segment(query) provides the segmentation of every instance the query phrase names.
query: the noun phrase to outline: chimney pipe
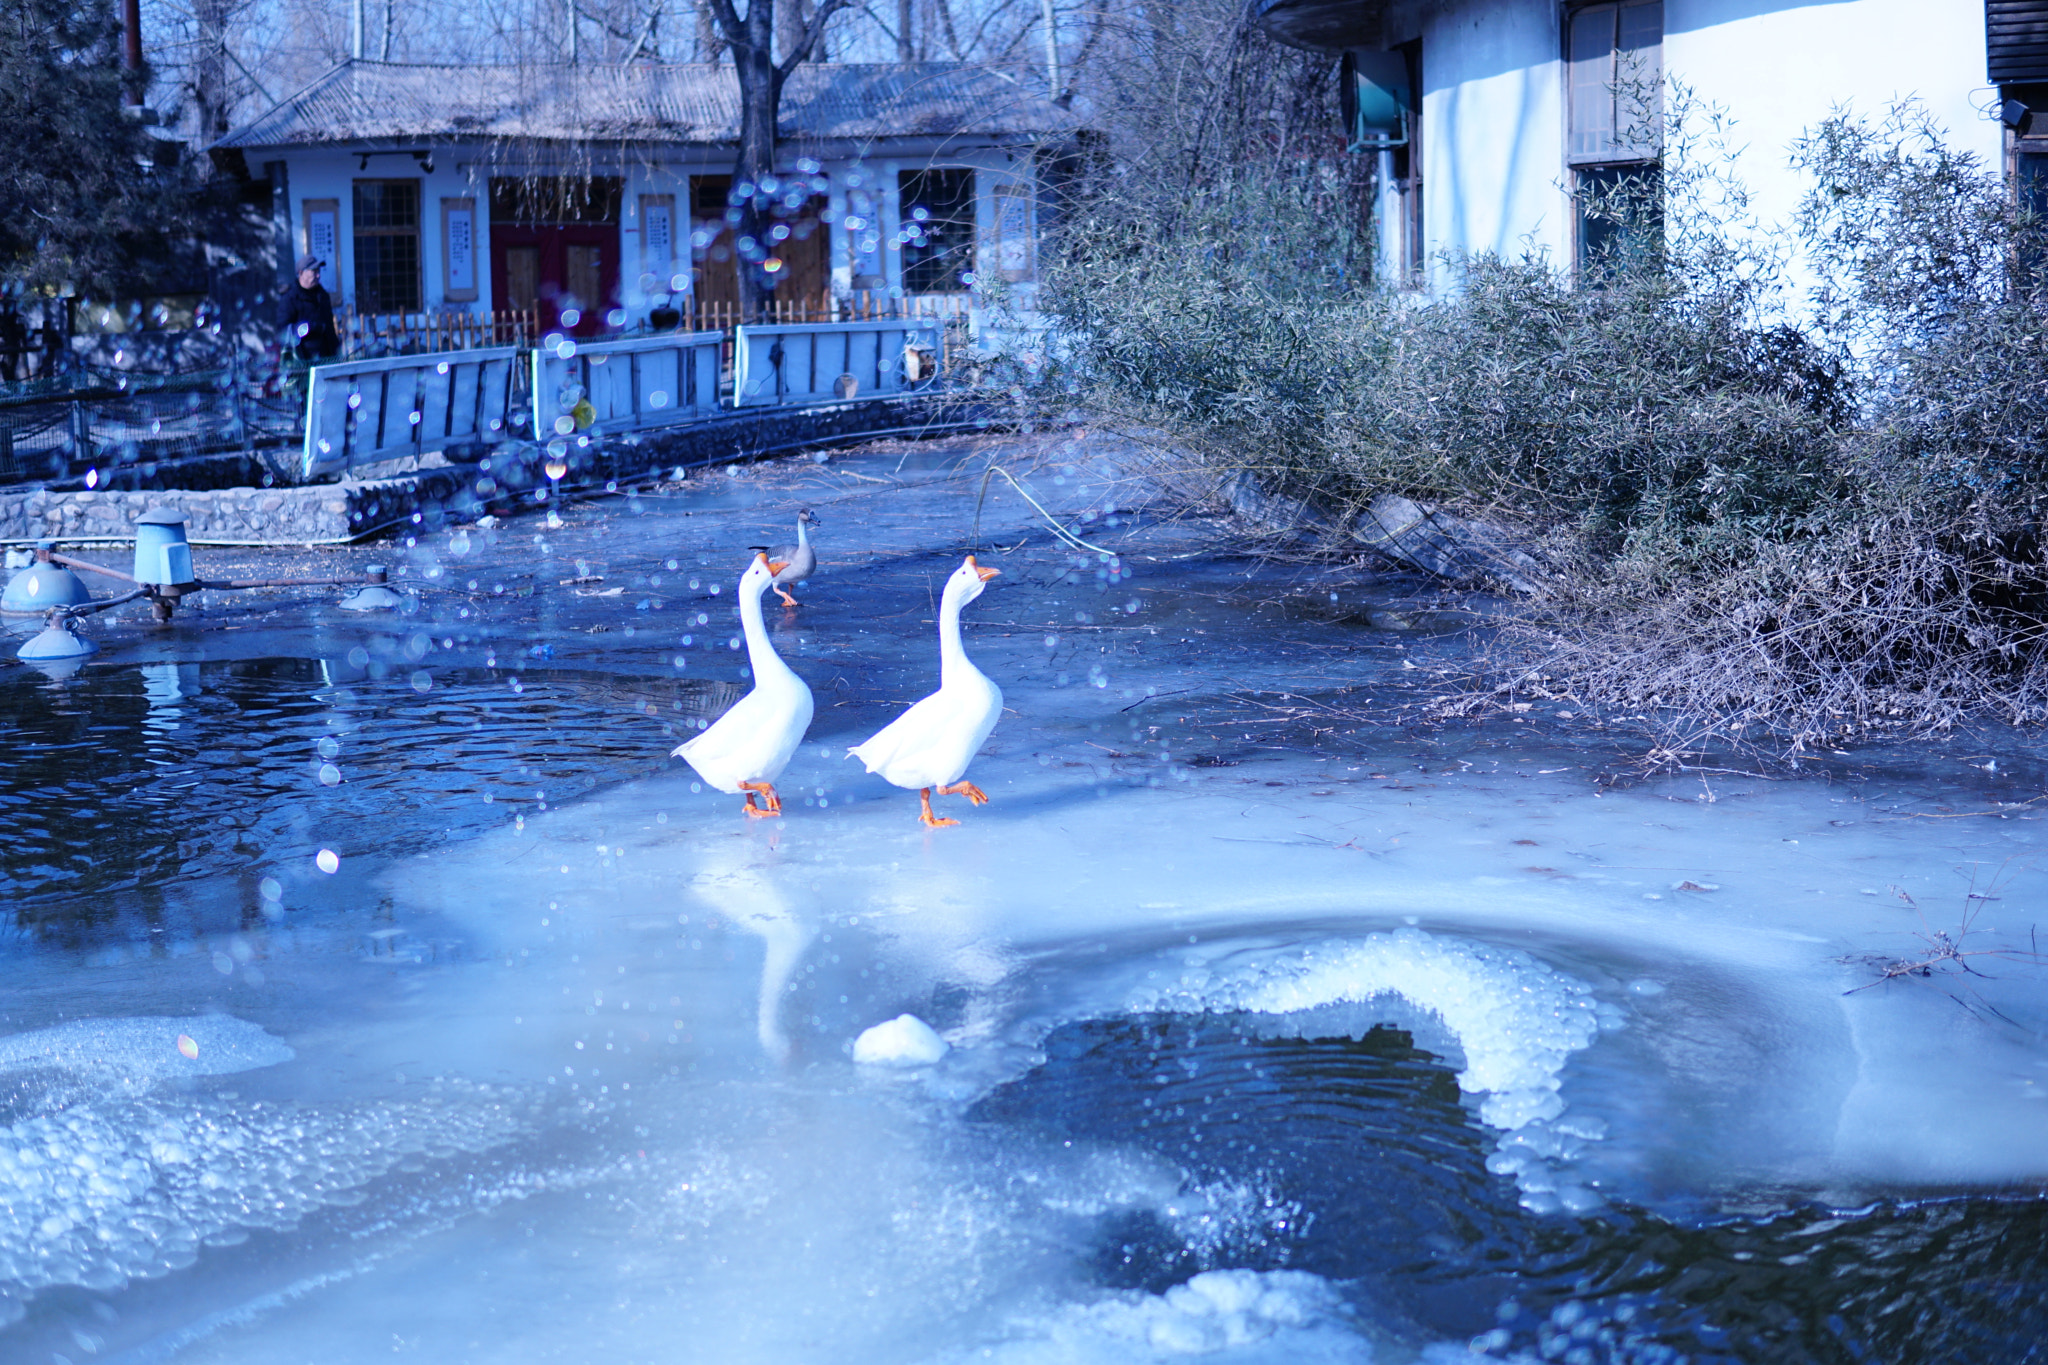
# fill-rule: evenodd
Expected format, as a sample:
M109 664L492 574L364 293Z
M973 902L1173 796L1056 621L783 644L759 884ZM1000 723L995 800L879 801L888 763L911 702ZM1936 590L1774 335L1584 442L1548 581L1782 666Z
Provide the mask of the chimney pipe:
M123 70L127 77L123 103L132 108L140 109L144 102L141 73L144 65L140 0L121 0L121 16L123 28Z

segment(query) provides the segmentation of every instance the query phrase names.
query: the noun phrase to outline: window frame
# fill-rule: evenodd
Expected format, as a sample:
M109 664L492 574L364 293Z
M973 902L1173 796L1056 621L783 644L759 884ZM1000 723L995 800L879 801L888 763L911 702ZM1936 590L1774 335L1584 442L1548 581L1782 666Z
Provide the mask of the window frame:
M1660 161L1663 152L1664 0L1599 0L1566 7L1561 28L1565 105L1565 158L1568 168L1622 166ZM1646 104L1636 111L1644 137L1635 138L1633 128L1624 130L1624 91L1638 81L1652 94ZM1580 55L1581 26L1598 16L1608 16L1608 32L1600 56ZM1655 44L1627 45L1631 15L1638 39L1645 31L1645 11L1655 11ZM1623 54L1654 51L1654 70L1623 71L1625 61L1643 62ZM1605 146L1592 145L1591 138L1605 136ZM1596 102L1603 107L1596 116L1588 106ZM1596 62L1601 70L1587 71Z
M423 312L425 299L422 242L423 183L419 177L369 177L352 180L351 219L353 300L357 312L376 315ZM411 242L410 283L410 305L391 307L381 284L373 284L366 294L366 266L377 270L381 279L398 278L398 272L382 269L386 255L381 248L373 252L364 251L367 238ZM371 186L405 186L411 191L412 219L410 226L364 225L362 190Z
M975 286L972 278L977 267L979 176L976 168L969 166L930 166L901 170L898 177L900 278L904 292L918 294L971 292ZM907 192L916 179L954 175L965 177L965 195L954 201L955 215L914 220L914 208L922 206L917 197ZM959 229L961 240L941 239L943 244L913 259L913 250L923 253L927 248L902 239L912 221ZM949 272L955 281L948 287L935 288L913 282L914 271L921 278L935 273L942 281Z

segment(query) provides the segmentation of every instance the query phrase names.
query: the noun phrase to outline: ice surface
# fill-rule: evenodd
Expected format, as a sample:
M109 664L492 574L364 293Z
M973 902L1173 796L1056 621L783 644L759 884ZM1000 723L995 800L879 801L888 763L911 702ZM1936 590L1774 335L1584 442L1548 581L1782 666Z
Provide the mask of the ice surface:
M1971 945L2027 944L2041 807L1984 808L1988 788L1957 745L1897 777L1873 767L1829 783L1688 774L1617 787L1600 782L1615 749L1495 719L1415 734L1320 717L1313 739L1261 726L1258 707L1344 707L1388 676L1428 675L1415 635L1332 622L1286 605L1311 572L1133 543L1117 567L1047 546L1034 514L992 484L983 530L1006 553L971 650L1013 709L974 777L994 800L928 832L913 800L836 760L844 744L930 688L928 575L972 524L977 480L913 488L888 461L787 494L853 523L859 498L875 499L776 636L821 713L782 783L785 818L750 823L631 743L656 701L642 683L738 679L724 600L687 592L672 564L645 611L552 585L583 570L620 579L760 537L738 492L694 519L575 510L552 548L509 522L492 572L446 550L482 587L424 597L417 658L385 689L344 658L395 660L406 643L351 620L273 627L262 649L307 661L313 680L286 696L289 669L235 694L233 719L201 732L226 698L180 683L180 742L211 745L204 823L242 827L115 931L70 952L12 939L10 1024L148 1008L166 1019L54 1026L0 1041L18 1102L0 1133L18 1195L0 1226L8 1302L39 1286L90 1287L122 1314L114 1338L180 1341L177 1365L698 1359L772 1363L1404 1360L1454 1331L1396 1329L1381 1297L1285 1261L1300 1228L1339 1217L1248 1160L1240 1170L1190 1170L1141 1144L1047 1143L960 1120L989 1088L1032 1067L1049 1029L1151 1010L1231 1013L1275 1033L1353 1034L1383 1019L1444 1060L1466 1093L1444 1103L1472 1165L1490 1149L1541 1217L1502 1216L1561 1237L1594 1195L1680 1216L2048 1176L2048 980L2020 961L1981 977L1914 978L1854 994L1863 953L1912 954L1921 934L1974 914ZM849 1056L876 1020L924 1020L951 1048L899 1084L875 1084ZM1107 1228L1151 1228L1201 1273L1179 1285L1114 1276ZM104 654L106 670L257 648L255 631L156 633ZM303 763L259 810L223 779L243 726ZM0 1359L82 1358L60 1293L0 1337ZM559 678L587 677L595 701L550 727L511 663L547 647ZM266 705L343 740L342 786L321 787L308 737L262 719ZM404 678L454 660L494 710L434 719L457 693ZM400 1178L453 1172L437 1191L446 1217L413 1219ZM469 792L465 745L523 766ZM290 1269L238 1262L220 1243L252 1230ZM238 1087L176 1082L289 1057ZM377 799L297 827L298 808L370 792ZM443 804L407 805L399 795L447 777ZM532 1199L491 1205L481 1191L529 1180ZM1062 509L1107 505L1070 477ZM621 747L608 766L576 766L602 740ZM344 1247L321 1239L361 1198Z
M1375 1353L1349 1323L1349 1310L1328 1282L1308 1272L1231 1269L1203 1272L1159 1295L1131 1291L1012 1320L1002 1342L969 1353L947 1354L942 1361L989 1360L1004 1365L1119 1365L1198 1358L1221 1365L1369 1364Z
M1600 1015L1588 984L1558 973L1524 952L1405 929L1352 941L1329 941L1283 952L1239 955L1190 969L1173 985L1141 991L1130 1003L1132 1011L1249 1012L1281 1016L1394 997L1441 1020L1462 1052L1461 1088L1482 1097L1477 1110L1483 1122L1515 1138L1489 1164L1498 1172L1518 1175L1538 1207L1593 1208L1600 1201L1576 1182L1558 1180L1552 1160L1576 1155L1586 1132L1561 1135L1554 1122L1566 1112L1560 1093L1565 1062L1600 1034Z
M1483 1119L1495 1128L1512 1129L1538 1118L1555 1118L1564 1110L1557 1096L1564 1059L1593 1041L1600 1027L1588 984L1565 977L1518 950L1437 937L1417 929L1405 928L1355 941L1322 942L1285 955L1187 973L1175 986L1142 994L1131 1002L1134 1010L1251 1011L1279 1015L1394 995L1442 1019L1464 1052L1461 1086L1486 1096L1479 1109Z
M906 1013L866 1029L855 1039L852 1055L856 1063L905 1067L927 1066L938 1062L948 1050L947 1044L930 1026L916 1016Z

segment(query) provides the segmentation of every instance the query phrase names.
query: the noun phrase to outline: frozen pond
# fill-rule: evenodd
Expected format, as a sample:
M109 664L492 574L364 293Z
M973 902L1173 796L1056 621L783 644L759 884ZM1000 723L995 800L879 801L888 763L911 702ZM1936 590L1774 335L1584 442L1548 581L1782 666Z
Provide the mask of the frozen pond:
M0 1012L0 1359L9 1362L708 1362L1937 1361L2034 1361L2048 1330L2048 969L2032 965L2045 778L2031 738L1979 735L1916 750L1831 756L1798 782L1719 771L1612 784L1621 744L1555 708L1433 729L1351 717L1417 698L1460 643L1417 581L1222 554L1215 527L1106 479L1097 447L1056 437L907 447L702 476L662 492L350 554L406 561L417 612L363 619L319 599L217 602L158 632L123 611L77 678L0 670L8 982ZM936 679L935 594L966 549L991 458L1118 559L1075 552L1000 478L981 509L981 559L1003 573L967 611L967 647L1008 706L972 777L993 800L927 832L915 800L841 756ZM743 689L732 589L752 544L786 544L799 506L818 513L823 569L768 625L817 698L816 722L781 785L786 818L750 822L667 752ZM1847 991L1963 928L1969 964ZM936 1029L944 1055L919 1064L916 1027L854 1040L905 1013Z

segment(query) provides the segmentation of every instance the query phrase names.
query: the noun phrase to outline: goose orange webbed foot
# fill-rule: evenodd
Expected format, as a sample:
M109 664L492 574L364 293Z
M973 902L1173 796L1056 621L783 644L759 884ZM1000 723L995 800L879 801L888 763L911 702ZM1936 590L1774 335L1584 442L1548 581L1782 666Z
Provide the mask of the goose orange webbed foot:
M763 782L741 782L740 787L747 794L743 813L750 818L760 818L779 817L782 813L781 803L771 783ZM755 802L755 795L758 791L766 804L758 807Z
M924 788L920 790L921 810L920 821L929 828L935 828L958 825L960 822L956 819L937 816L931 806L932 788Z
M792 608L798 606L799 602L778 585L774 585L772 589L781 599L785 605Z
M963 780L953 784L940 786L936 789L939 795L964 795L969 799L972 805L979 806L988 804L990 799L979 787L968 781Z

